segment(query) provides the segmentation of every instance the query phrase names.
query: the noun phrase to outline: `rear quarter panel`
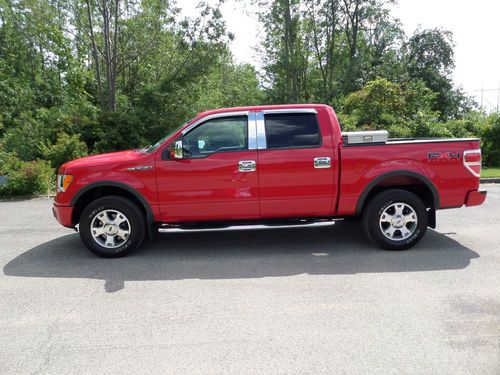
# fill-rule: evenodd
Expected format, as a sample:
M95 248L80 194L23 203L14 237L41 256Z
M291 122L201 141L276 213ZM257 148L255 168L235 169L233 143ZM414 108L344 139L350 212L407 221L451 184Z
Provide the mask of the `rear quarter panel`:
M440 208L456 207L464 205L467 192L471 190L477 190L479 186L479 178L473 176L463 163L463 151L467 150L478 149L480 145L478 140L460 141L456 140L448 141L425 141L379 145L341 146L341 173L340 196L337 214L342 215L350 215L355 214L358 201L363 192L373 180L387 173L398 171L410 171L424 176L431 181L439 194ZM460 153L460 158L437 158L433 160L429 159L429 153L450 153Z

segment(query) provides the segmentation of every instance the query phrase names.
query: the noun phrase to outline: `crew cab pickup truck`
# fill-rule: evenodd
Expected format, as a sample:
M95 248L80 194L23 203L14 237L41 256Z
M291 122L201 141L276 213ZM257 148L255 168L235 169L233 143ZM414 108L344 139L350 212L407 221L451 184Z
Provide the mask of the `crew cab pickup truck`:
M217 109L202 113L153 145L144 148L86 157L66 163L60 168L58 176L58 191L52 211L59 223L66 227L77 227L84 243L95 254L106 257L125 256L157 232L255 228L285 226L329 225L342 218L361 218L367 234L380 247L391 250L407 249L419 242L428 227L436 228L436 210L483 204L487 193L478 190L481 167L480 139L387 139L387 131L342 133L334 110L327 105L307 104Z

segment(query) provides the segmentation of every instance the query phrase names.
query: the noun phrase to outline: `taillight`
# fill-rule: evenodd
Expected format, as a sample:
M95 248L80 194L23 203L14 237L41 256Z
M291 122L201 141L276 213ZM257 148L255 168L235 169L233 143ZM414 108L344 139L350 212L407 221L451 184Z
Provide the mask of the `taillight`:
M465 167L476 177L480 177L481 169L481 163L482 161L481 150L479 149L475 150L470 150L464 151L463 155L463 159Z

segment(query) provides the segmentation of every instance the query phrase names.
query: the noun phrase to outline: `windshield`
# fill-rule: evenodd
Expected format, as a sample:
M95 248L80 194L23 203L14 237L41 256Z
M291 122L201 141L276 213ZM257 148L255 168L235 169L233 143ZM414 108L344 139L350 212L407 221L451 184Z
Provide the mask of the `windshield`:
M194 119L191 119L171 131L157 142L153 145L151 145L145 148L144 151L148 153L154 152L157 149L168 139L174 134L187 124L193 120Z

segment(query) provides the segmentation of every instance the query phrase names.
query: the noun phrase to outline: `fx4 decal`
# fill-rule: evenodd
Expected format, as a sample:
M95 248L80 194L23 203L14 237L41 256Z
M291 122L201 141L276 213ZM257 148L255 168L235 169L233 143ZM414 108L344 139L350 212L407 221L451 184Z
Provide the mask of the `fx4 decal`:
M460 160L461 155L460 152L430 152L432 153L428 153L428 160L433 161L447 161Z

